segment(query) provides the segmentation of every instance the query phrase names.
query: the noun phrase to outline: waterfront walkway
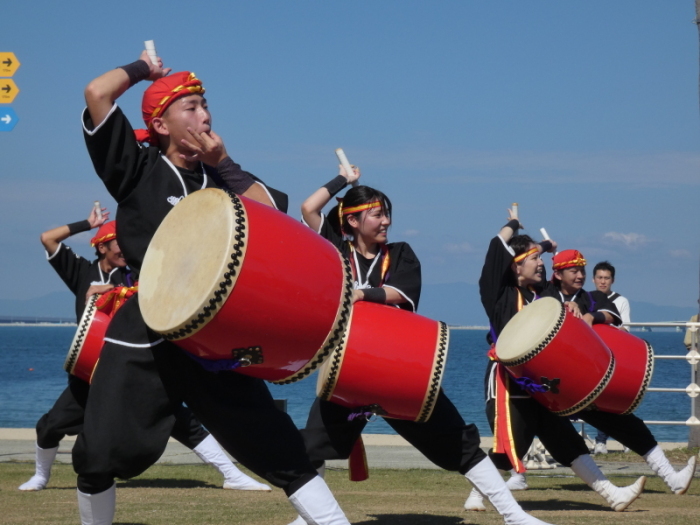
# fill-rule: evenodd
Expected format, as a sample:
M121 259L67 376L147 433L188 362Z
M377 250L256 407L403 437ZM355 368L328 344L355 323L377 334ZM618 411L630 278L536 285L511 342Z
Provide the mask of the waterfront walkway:
M428 460L401 437L394 435L367 434L363 436L370 468L401 469L439 469ZM35 429L0 429L0 462L33 462L35 451ZM607 475L627 475L631 476L654 475L646 463L636 462L605 461L605 456L595 456L596 462ZM202 462L193 452L171 438L165 452L158 462L168 464L196 464ZM68 437L61 442L56 461L62 463L71 463L71 450L76 438ZM531 470L531 473L551 475L573 475L570 469L563 467L553 469ZM347 469L347 460L331 460L326 463L329 468ZM661 447L668 450L687 446L686 443L660 443ZM492 437L483 437L481 443L482 449L487 450L492 446ZM619 451L623 448L616 441L608 440L609 451ZM696 472L696 477L700 477L700 472Z

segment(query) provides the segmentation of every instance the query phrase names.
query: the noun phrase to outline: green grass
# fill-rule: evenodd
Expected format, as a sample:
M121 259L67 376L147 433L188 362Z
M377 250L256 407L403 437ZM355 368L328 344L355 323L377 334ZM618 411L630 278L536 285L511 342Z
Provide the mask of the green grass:
M223 490L221 477L215 470L204 465L156 465L138 478L118 483L116 525L152 525L207 524L286 525L297 515L280 489L265 493ZM468 524L499 525L504 522L490 506L486 513L467 513L462 506L471 486L460 475L437 470L386 470L372 469L369 480L361 483L350 482L345 471L328 470L327 480L351 522L356 525L449 525ZM622 514L611 511L600 497L575 477L547 477L534 474L527 476L531 490L515 493L525 509L546 522L555 524L636 525L696 525L700 523L700 480L696 479L687 495L675 497L657 477L650 478L643 496ZM79 523L75 489L75 475L70 465L56 464L48 489L33 493L20 492L16 488L33 474L33 463L1 463L0 468L0 524L74 524ZM634 477L612 477L617 485L630 484Z

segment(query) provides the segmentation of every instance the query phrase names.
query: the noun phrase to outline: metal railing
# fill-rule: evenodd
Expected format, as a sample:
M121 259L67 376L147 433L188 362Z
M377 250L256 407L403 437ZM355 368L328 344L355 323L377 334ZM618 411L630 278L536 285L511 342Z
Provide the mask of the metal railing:
M672 328L677 327L685 328L691 333L691 343L690 350L684 355L654 355L655 360L686 360L690 366L690 383L684 388L648 388L647 392L676 392L685 393L690 397L691 403L690 417L685 421L671 421L653 420L649 421L645 420L645 424L662 425L683 425L692 428L700 427L700 419L697 418L698 412L697 398L700 394L700 387L698 384L698 363L700 363L700 354L698 350L700 322L652 322L646 323L632 322L623 325L627 327L668 327Z

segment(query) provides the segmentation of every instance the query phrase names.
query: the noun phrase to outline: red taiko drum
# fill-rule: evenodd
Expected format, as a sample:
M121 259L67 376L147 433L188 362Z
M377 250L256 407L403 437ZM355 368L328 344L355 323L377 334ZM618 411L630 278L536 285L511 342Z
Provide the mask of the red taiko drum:
M599 396L610 381L615 367L615 360L612 353L586 322L573 316L559 301L553 298L542 298L526 306L511 319L502 331L496 344L497 357L514 377L528 379L549 389L545 392L532 392L532 397L556 414L564 416L578 412L589 405Z
M77 330L69 349L63 368L69 373L85 381L90 383L104 343L104 337L112 317L95 308L98 295L92 295L89 300L78 324Z
M448 351L449 335L445 324L395 307L360 301L353 305L351 318L343 340L320 370L317 385L317 396L351 409L358 409L386 417L421 422L428 421L432 412L439 392Z
M139 281L140 308L145 322L151 328L195 356L208 360L226 360L240 366L236 372L280 383L288 383L304 378L322 363L342 337L349 315L352 289L350 270L335 247L312 230L271 207L215 189L205 189L193 193L178 203L165 218L152 239L144 259Z
M620 414L630 414L639 406L650 384L653 372L654 356L653 348L648 342L625 331L605 324L595 324L593 329L603 341L611 351L615 359L615 369L611 380L592 405L598 410Z

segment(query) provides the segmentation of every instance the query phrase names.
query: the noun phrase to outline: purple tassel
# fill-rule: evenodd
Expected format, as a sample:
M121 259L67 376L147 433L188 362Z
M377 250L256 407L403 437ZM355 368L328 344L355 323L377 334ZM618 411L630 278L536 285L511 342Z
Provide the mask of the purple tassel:
M539 384L526 377L519 378L513 378L514 380L520 387L522 389L529 393L544 393L549 391L551 389L549 387Z
M198 357L188 352L185 352L187 356L196 362L207 371L216 373L224 371L232 371L242 366L241 360L225 359L211 360Z

